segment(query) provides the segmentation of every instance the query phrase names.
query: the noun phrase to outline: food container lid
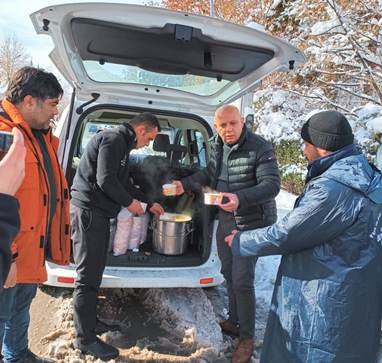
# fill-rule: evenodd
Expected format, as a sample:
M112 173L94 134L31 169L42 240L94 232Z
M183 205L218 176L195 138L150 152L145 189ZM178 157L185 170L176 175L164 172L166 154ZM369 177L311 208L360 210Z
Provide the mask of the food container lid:
M176 185L172 183L167 183L169 184L164 184L163 183L162 188L167 189L177 188L176 187Z

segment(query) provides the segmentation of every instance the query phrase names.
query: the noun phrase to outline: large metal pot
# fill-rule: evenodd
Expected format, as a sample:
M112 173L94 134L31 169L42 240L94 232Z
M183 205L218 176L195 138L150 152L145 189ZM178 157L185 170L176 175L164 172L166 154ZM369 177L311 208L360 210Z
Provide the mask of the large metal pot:
M153 248L155 252L166 255L181 255L186 251L190 234L192 231L192 220L191 216L181 214L165 213L159 217L155 217L153 221Z

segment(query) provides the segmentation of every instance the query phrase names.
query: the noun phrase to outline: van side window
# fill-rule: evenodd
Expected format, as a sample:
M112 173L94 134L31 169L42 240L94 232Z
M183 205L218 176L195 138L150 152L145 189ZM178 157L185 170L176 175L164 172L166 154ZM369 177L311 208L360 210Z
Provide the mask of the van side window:
M93 136L99 132L109 128L112 128L118 126L118 124L108 123L94 121L90 121L85 124L82 135L79 152L80 156L82 155L84 150L85 150L87 144Z
M186 146L188 150L188 154L187 158L184 162L185 165L196 166L202 168L206 166L206 147L203 136L201 132L196 130L188 130L177 135L178 144Z
M200 167L206 167L207 163L206 162L206 145L203 136L200 131L196 131L195 134L196 142L198 146L198 151L199 163Z

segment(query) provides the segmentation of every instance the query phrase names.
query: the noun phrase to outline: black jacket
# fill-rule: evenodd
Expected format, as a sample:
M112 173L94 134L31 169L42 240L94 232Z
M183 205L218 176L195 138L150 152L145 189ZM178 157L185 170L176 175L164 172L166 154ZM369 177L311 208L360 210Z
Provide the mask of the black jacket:
M138 199L141 201L148 202L145 196L131 183L129 173L129 155L131 151L136 145L136 136L132 127L126 123L122 125L111 129L107 129L95 135L89 142L81 158L73 183L71 191L72 203L77 206L86 209L90 209L109 217L115 217L120 210L121 206L125 207L129 206L134 198Z
M10 246L19 231L20 225L19 213L18 212L19 206L16 198L12 197L12 196L0 193L0 262L0 292L2 288L9 271L10 266L11 262L12 252L11 254Z
M252 133L245 126L238 142L232 147L228 157L228 184L229 192L236 194L239 199L239 209L234 213L236 221L237 227L242 230L250 229L267 226L273 224L277 218L277 213L275 200L275 196L279 193L280 187L280 180L277 162L274 155L273 149L271 144L261 137ZM210 139L211 153L209 162L206 168L189 177L182 179L182 183L185 190L200 190L201 186L209 186L215 190L222 163L223 147L222 139L217 135Z

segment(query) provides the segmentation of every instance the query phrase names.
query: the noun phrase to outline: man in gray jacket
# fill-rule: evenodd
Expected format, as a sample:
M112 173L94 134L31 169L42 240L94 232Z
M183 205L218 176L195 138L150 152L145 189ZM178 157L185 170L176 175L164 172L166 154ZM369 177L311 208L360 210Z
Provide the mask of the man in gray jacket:
M353 133L347 119L337 111L325 111L314 115L304 124L301 133L305 146L304 153L309 161L307 180L304 190L295 203L295 208L281 220L272 226L251 231L233 233L225 239L235 255L246 256L283 255L276 280L261 356L261 363L295 363L299 362L344 363L376 362L381 320L382 296L382 180L380 171L370 164L353 143Z
M222 265L222 273L226 279L229 301L229 314L228 319L220 323L223 333L241 337L232 357L233 363L243 363L249 360L253 351L253 343L255 319L254 271L256 259L246 257L234 257L223 239L235 228L244 230L268 226L277 220L275 198L280 188L280 182L278 168L271 144L259 136L254 134L245 127L244 120L237 108L231 105L226 105L219 108L215 113L214 124L217 133L210 141L211 152L209 162L206 168L180 181L175 181L178 195L186 191L195 191L206 185L222 193L226 201L219 205L219 223L216 235L218 252Z

